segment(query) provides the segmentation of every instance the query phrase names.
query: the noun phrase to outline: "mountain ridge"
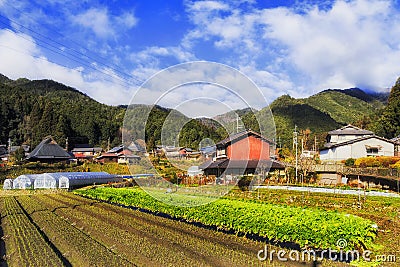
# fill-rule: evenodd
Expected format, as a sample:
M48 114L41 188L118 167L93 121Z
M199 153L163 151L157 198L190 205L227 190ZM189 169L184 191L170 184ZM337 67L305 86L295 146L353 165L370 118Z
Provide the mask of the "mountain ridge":
M10 136L15 143L29 143L33 145L41 140L43 134L54 134L59 142L63 143L63 139L70 136L92 144L105 144L109 138L113 144L117 144L121 137L121 130L126 109L129 105L111 106L100 103L78 90L58 82L46 79L40 80L30 80L23 78L12 80L0 74L0 99L1 103L0 116L0 143L5 143ZM258 110L248 108L221 114L212 119L191 119L181 114L173 127L177 127L180 121L186 121L187 127L184 134L185 145L196 146L198 142L194 139L212 136L215 139L226 137L227 132L235 131L238 114L243 124L243 128L257 130L262 126L257 124L256 118L264 114L268 120L268 113L271 108L276 127L276 137L282 140L285 145L290 146L294 124L303 130L309 129L321 139L326 132L337 127L350 123L358 125L360 121L366 121L385 106L389 95L368 93L359 88L348 89L327 89L309 97L296 99L287 95L280 96L271 103L268 107ZM141 104L130 107L147 109L151 106L157 116L152 116L148 133L153 137L151 141L155 146L159 141L160 135L158 129L163 125L158 116L165 119L173 110L168 108ZM223 129L217 121L222 121L227 129ZM190 126L198 132L191 131ZM136 115L141 116L140 112ZM266 123L265 119L262 124Z

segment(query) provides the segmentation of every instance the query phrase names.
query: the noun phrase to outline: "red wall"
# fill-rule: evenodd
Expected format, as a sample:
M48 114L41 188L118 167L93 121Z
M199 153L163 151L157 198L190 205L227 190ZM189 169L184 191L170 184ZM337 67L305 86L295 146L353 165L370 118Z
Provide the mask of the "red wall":
M268 143L260 139L253 136L248 137L240 140L230 145L226 148L226 153L228 158L232 160L270 160L270 148Z

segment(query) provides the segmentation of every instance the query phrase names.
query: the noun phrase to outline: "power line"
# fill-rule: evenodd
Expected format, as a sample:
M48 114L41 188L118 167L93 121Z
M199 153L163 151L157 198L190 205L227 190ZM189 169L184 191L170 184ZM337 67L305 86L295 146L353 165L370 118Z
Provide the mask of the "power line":
M55 64L62 67L68 68L68 67L59 63L54 62L49 60L48 59L41 56L37 56L30 54L27 53L16 49L8 46L2 45L0 43L0 47L3 47L14 51L15 52L29 56L30 56L38 60L39 60L50 63ZM106 81L112 82L114 83L116 82L110 79L106 79ZM126 84L116 83L122 86L126 86ZM74 70L81 73L83 73L82 72L78 70ZM112 76L110 75L106 75L108 76L112 78Z
M37 41L36 44L54 53L56 53L78 63L95 70L100 72L105 75L111 76L115 79L116 78L125 83L131 85L135 85L140 84L143 82L137 78L111 66L95 59L90 56L83 53L67 46L57 41L51 39L46 36L19 23L11 19L0 14L0 17L9 21L30 32L38 36L30 36ZM94 61L94 62L107 68L126 77L124 78L117 75L111 75L105 72L99 68L92 66L94 65L86 62L89 62L81 57L90 59ZM0 21L4 25L7 27L9 25L7 23ZM67 48L69 50L62 50L59 46ZM130 79L135 80L137 83L131 83ZM27 38L21 37L31 42L34 42ZM25 33L21 30L15 30L21 33ZM59 34L65 38L65 36L57 32L55 33ZM49 42L57 43L57 46ZM87 49L82 47L84 50L88 51ZM22 12L15 8L13 8L20 12ZM47 45L44 45L39 42L41 42ZM73 53L69 52L70 49ZM50 42L46 41L50 39ZM126 79L127 76L129 79ZM51 47L55 49L51 49ZM45 46L48 45L49 47Z

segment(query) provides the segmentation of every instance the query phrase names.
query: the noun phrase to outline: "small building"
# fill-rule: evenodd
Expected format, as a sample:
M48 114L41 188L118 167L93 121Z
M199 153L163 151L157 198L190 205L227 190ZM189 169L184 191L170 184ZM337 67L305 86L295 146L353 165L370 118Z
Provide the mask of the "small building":
M192 166L188 168L187 172L188 176L192 177L195 176L202 175L203 173L203 171L198 167L200 166Z
M48 136L28 155L27 160L32 161L36 161L48 163L52 163L56 162L67 161L73 158L70 154L65 151L62 147L58 145L54 139L50 136Z
M86 146L78 146L71 150L72 154L74 155L76 159L81 160L91 160L93 159L95 155L99 154L102 152L102 148L100 147L92 147L88 145Z
M115 147L108 151L102 154L96 158L97 161L102 163L113 162L123 164L136 163L140 161L141 157L137 155L135 155L133 151L128 148L131 146L127 146L122 145ZM137 153L137 150L134 151Z
M395 142L375 135L373 132L361 129L351 125L349 125L340 129L328 132L327 141L324 149L320 150L320 159L323 161L339 161L351 158L357 159L358 158L370 156L394 156L395 152Z
M253 131L249 130L250 131L244 131L234 134L227 138L216 144L216 158L219 159L223 158L227 158L231 160L270 160L270 148L273 144L272 142L259 134Z
M200 151L203 157L204 156L206 158L211 158L215 156L216 151L216 147L215 145L213 146L207 146L200 148Z
M29 154L30 146L25 144L20 145L22 146L11 146L10 150L11 154L16 152L19 148L22 148L24 151L26 156L30 155Z
M7 161L9 156L8 150L6 146L7 145L0 145L0 160L5 161Z
M277 161L271 160L270 153L273 142L253 131L249 130L236 133L216 144L216 153L213 159L205 162L200 167L204 172L205 175L214 175L218 176L225 175L240 175L253 174L257 172L257 169L262 169L266 170L273 169L285 169L284 165Z
M180 154L181 147L169 146L164 146L166 147L162 147L162 151L163 151L165 156L168 157L177 157L175 158L181 157L181 152Z
M390 140L393 141L395 144L395 149L394 156L398 156L396 157L400 156L400 135L399 135L394 138Z
M140 156L131 154L131 155L120 154L119 156L118 154L118 158L117 162L120 164L132 164L139 163L141 159L141 157Z
M349 125L343 127L329 132L326 139L327 143L324 145L327 147L337 144L353 140L364 137L372 136L375 134L371 131L365 130L349 124Z
M102 154L96 158L96 161L103 163L112 162L118 162L118 153L111 153L107 152Z
M127 146L127 150L128 149L133 152L137 154L140 153L145 153L146 151L144 147L145 142L142 140L140 141L141 140L135 140L137 141L133 141ZM142 141L143 141L143 142L140 142ZM143 144L142 144L140 143L143 143Z

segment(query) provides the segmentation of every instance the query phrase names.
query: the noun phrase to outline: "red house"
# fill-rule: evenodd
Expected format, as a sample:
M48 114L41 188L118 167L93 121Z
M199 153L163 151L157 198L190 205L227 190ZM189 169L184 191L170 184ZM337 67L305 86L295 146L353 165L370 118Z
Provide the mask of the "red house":
M254 174L259 168L268 169L270 168L275 169L284 169L283 165L276 161L271 160L270 153L273 142L253 131L250 130L237 133L227 138L216 144L216 154L212 161L206 162L199 167L204 171L204 175L214 175L219 176L224 175L231 175Z
M216 144L217 152L216 158L227 158L231 160L270 160L270 147L273 143L269 140L263 137L259 134L255 132L250 130L251 131L244 131L233 135L227 138Z

